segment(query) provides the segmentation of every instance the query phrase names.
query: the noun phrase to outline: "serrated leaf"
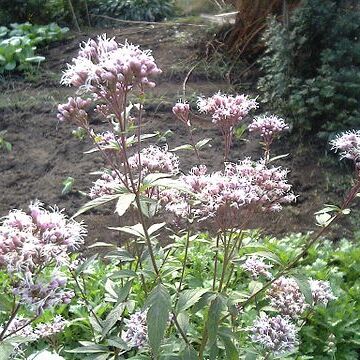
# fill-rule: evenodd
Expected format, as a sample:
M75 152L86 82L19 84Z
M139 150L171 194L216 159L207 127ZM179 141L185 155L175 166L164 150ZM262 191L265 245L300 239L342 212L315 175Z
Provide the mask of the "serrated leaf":
M136 198L135 194L131 193L124 193L119 196L118 200L116 205L115 212L120 216L124 215L127 210L135 199Z
M151 347L154 354L158 354L161 342L163 338L167 324L169 320L169 314L171 307L171 298L169 293L165 287L161 283L154 288L150 294L146 304L149 308L147 314L147 323L149 343Z
M104 338L112 328L121 317L126 306L126 303L119 303L113 308L107 316L103 324L102 335Z
M208 290L209 289L199 288L197 289L191 289L182 291L180 294L176 309L177 313L179 313L185 310L186 310L198 302L204 293L205 294Z
M210 347L211 347L216 344L218 329L222 308L223 310L224 304L223 299L221 295L217 295L216 297L211 303L209 310L209 315L208 320L206 326L207 326L208 336L208 343Z

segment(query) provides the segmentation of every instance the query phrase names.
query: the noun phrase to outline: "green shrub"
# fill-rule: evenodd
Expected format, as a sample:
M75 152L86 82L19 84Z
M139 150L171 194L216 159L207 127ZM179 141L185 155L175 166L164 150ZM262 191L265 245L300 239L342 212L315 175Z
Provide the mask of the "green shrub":
M174 15L175 8L172 0L105 0L98 2L100 5L92 4L92 11L99 15L107 15L116 18L120 18L125 20L146 21L160 21L166 18Z
M258 87L262 91L264 103L292 119L296 128L314 131L322 135L342 129L357 126L360 121L360 40L359 36L360 26L360 9L351 7L344 0L306 0L291 16L288 28L272 18L264 36L266 47L266 53L260 61L264 76L259 80Z

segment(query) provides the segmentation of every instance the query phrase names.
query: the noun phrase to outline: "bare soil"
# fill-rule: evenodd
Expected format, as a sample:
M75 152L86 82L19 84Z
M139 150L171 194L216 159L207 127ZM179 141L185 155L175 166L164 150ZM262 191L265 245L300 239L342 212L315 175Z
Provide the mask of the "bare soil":
M6 76L0 86L0 130L7 130L6 140L13 144L13 150L9 153L2 151L0 155L0 217L13 208L26 209L30 201L38 199L50 206L56 204L72 215L88 200L80 192L87 192L95 178L89 174L105 165L97 154L87 155L83 153L92 147L88 141L80 141L71 135L73 127L67 124L59 124L56 119L57 104L65 101L68 96L73 95L75 90L59 86L60 73L77 53L79 42L103 32L92 30L81 34L73 34L71 38L42 50L47 59L36 74ZM174 135L167 138L170 148L189 142L185 130L174 118L171 112L171 105L182 95L182 82L191 66L196 62L197 47L192 40L198 37L203 29L186 26L145 26L128 28L106 29L107 33L121 42L128 41L151 49L163 73L157 80L157 87L148 96L145 124L148 131L172 129ZM290 169L289 180L299 197L297 203L278 214L261 216L252 220L251 227L263 227L265 232L280 235L292 232L306 232L314 229L314 212L320 209L324 203L340 201L348 178L349 169L336 167L323 159L325 148L316 141L308 139L305 144L296 143L294 135L283 139L275 148L275 154L291 153L280 164ZM88 244L98 241L121 241L118 233L108 230L107 226L118 226L121 222L110 207L87 213L82 217L89 229ZM209 122L198 119L195 123L197 129L195 135L196 139L212 138L211 146L201 153L204 163L213 169L219 168L223 157L220 133ZM194 69L187 83L187 95L210 95L219 90L231 91L225 80L208 77ZM235 141L231 155L233 161L249 156L256 158L261 157L261 148L254 141ZM349 223L344 223L334 229L330 235L334 239L352 235ZM69 175L75 179L73 191L65 196L61 195L62 183ZM195 161L195 157L183 151L180 155L183 170L187 170ZM92 124L96 132L103 130L105 125L94 118Z

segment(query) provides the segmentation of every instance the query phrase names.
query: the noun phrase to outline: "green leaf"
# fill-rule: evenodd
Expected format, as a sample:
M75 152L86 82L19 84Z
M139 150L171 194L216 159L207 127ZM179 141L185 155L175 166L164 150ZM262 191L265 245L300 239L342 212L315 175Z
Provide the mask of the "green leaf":
M210 347L211 347L216 344L217 335L219 323L221 315L221 312L224 306L224 299L221 295L217 295L216 297L211 303L209 310L208 320L206 326L207 326L208 336L208 343Z
M166 225L166 222L162 222L162 223L153 224L153 225L149 227L148 232L148 233L150 236L154 233L161 229L162 228Z
M150 294L146 304L149 308L147 314L147 322L149 343L151 347L154 354L158 354L161 342L163 338L167 324L169 320L169 314L171 307L171 298L169 293L165 287L161 283L154 288Z
M120 194L120 195L117 202L115 212L117 212L119 216L120 216L124 215L127 210L135 199L136 198L135 194L131 193L123 193L125 194Z
M123 313L126 306L126 303L119 303L112 309L106 318L103 325L102 333L102 337L105 337L112 328L121 317Z
M187 345L185 349L180 353L180 359L183 360L198 360L197 352L195 350L191 345Z
M104 345L92 344L93 345L88 345L80 347L70 350L65 350L66 352L71 353L104 353L108 352L108 348L105 346Z
M226 355L226 359L233 360L238 360L239 358L239 354L234 344L232 339L236 337L234 335L229 328L223 328L219 330L219 335L223 343L224 343Z
M114 200L118 198L122 194L115 194L113 195L105 195L94 199L85 204L84 206L80 208L80 210L73 215L72 218L76 218L76 217L93 208L95 208L109 202Z
M2 342L0 345L0 360L6 360L10 359L10 357L14 349L14 345L8 342Z
M302 274L300 274L296 273L298 274L293 274L293 276L297 283L302 294L304 295L305 299L306 302L311 305L313 304L313 298L311 289L309 281L307 277Z
M205 139L198 141L195 145L196 149L200 150L203 147L209 143L212 139L210 138L205 138Z
M125 278L133 278L137 277L137 273L135 271L128 269L124 269L117 271L110 275L112 276L109 277L118 279Z
M5 70L9 71L14 70L16 66L16 62L14 61L10 61L12 62L8 62L5 66L5 68L4 66Z
M132 226L116 227L109 227L109 229L124 232L137 237L144 238L145 236L142 225L139 223L137 224Z
M204 294L208 291L207 289L199 288L195 289L191 289L182 291L180 294L176 309L176 312L179 313L185 310L186 310L198 302L202 296Z
M31 56L33 57L29 57L25 58L26 63L27 62L34 63L39 63L45 60L45 57L41 56Z
M190 144L185 144L180 146L179 146L172 149L169 151L174 152L184 150L193 150L193 146Z

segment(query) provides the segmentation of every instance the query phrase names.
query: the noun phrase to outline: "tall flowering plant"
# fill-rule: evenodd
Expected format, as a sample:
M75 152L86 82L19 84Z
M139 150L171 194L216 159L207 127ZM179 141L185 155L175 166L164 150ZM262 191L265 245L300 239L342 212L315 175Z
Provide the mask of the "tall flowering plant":
M69 354L86 354L103 359L221 359L258 358L266 359L296 355L300 341L298 333L318 307L325 307L335 296L328 282L320 279L307 279L296 271L296 267L329 226L347 211L360 189L359 156L360 135L356 132L347 133L332 142L333 147L355 162L356 174L353 187L340 207L328 206L316 215L320 230L307 241L292 260L286 262L249 233L248 227L253 218L267 216L296 201L296 197L287 179L288 171L280 166L273 165L278 157L271 157L271 145L288 127L284 120L272 115L257 116L249 125L249 131L259 135L265 154L259 161L248 158L235 162L228 161L235 127L248 119L251 110L257 107L256 101L245 95L230 96L218 93L207 99L201 98L198 103L200 112L210 115L213 123L220 130L224 140L224 161L217 171L209 172L206 165L201 163L201 142L195 143L193 136L190 105L184 102L175 103L173 114L189 131L191 145L197 156L197 164L188 173L182 172L179 157L168 148L147 144L156 134L143 134L144 94L155 85L154 78L161 73L150 51L144 51L131 44L118 44L115 40L100 36L81 45L79 53L62 75L62 83L78 88L76 97L59 106L58 119L84 129L94 146L90 151L99 153L107 164L89 191L90 201L75 214L74 218L95 207L111 202L115 202L115 212L121 217L128 213L132 223L121 227L112 224L111 229L118 231L125 237L123 247L101 243L96 245L112 248L106 257L112 263L100 298L105 307L91 303L86 276L94 259L89 258L78 266L69 263L68 252L82 243L85 228L74 220L67 220L60 211L47 212L37 203L31 207L31 215L12 211L4 223L1 243L10 244L0 247L0 264L8 267L9 274L20 280L19 287L14 279L14 310L3 328L0 340L8 333L15 320L18 304L34 304L34 317L46 307L68 302L72 294L63 289L65 282L54 276L42 285L38 284L39 269L50 264L57 270L67 266L77 297L74 301L85 308L89 318L90 338L79 338L79 347L67 350ZM201 265L205 270L201 281L196 281L191 255L199 244L206 244L209 258ZM96 133L89 123L91 107L110 127L104 133ZM12 226L24 237L12 241ZM29 262L30 271L22 269L22 258ZM209 230L206 235L199 233L198 229L205 224ZM39 243L45 245L33 254ZM39 294L35 302L33 294Z

